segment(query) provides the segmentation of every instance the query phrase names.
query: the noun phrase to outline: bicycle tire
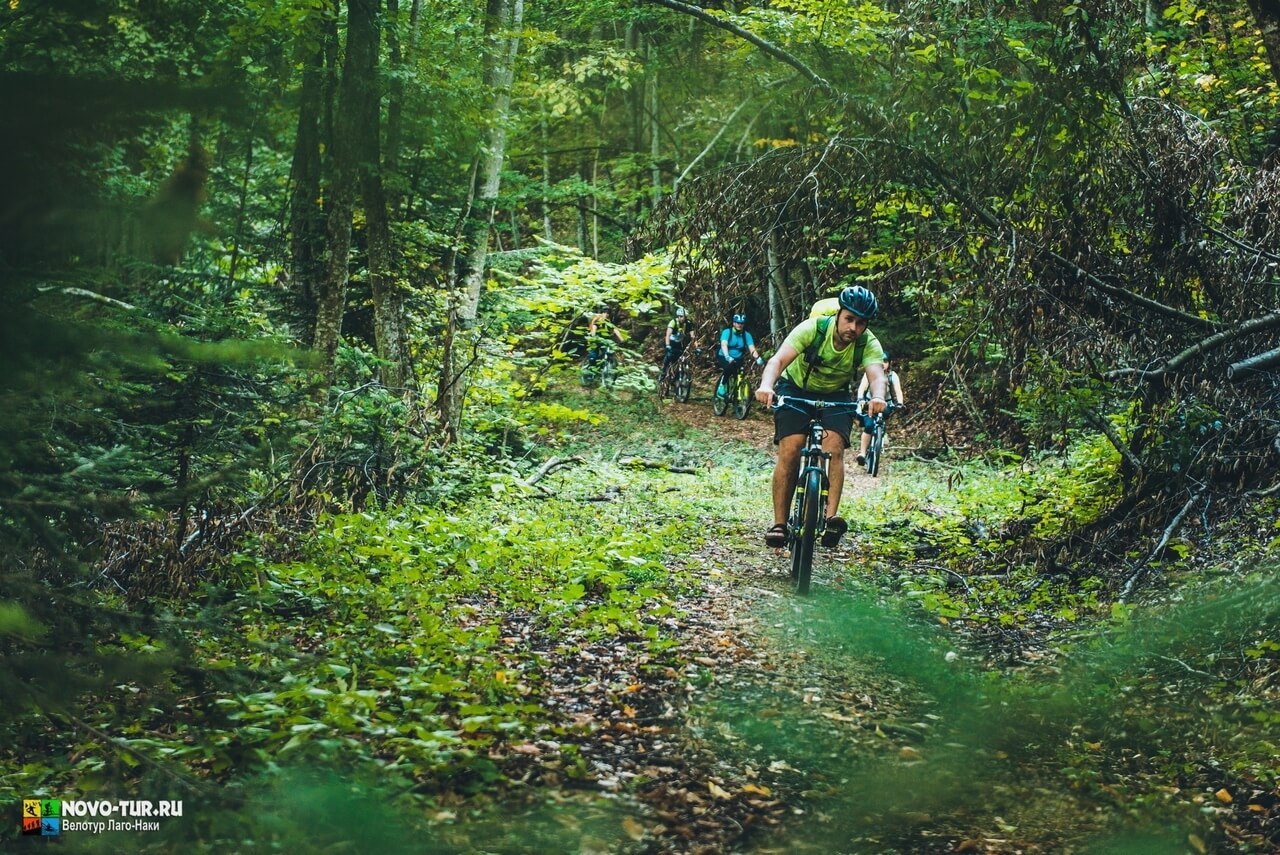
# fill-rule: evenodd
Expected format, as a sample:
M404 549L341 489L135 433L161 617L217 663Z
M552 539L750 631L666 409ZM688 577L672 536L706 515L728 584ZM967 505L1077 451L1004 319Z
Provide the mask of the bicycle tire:
M690 396L692 380L690 371L687 366L682 366L678 372L675 383L674 396L675 400L682 403L687 402Z
M726 383L726 376L722 374L718 383L716 394L714 394L712 403L713 413L717 416L724 416L728 410L730 405L730 396L733 392L732 384ZM721 387L725 390L723 395L718 392Z
M656 385L656 390L659 398L664 399L672 395L673 391L673 379L674 371L671 365L667 365L662 368Z
M874 432L868 450L866 467L869 474L873 477L878 477L878 473L880 466L883 449L884 433L883 423L878 423Z
M612 386L614 380L616 375L616 365L611 356L605 358L600 368L599 384L602 388Z
M749 385L746 381L745 376L741 375L737 384L737 395L734 405L734 411L735 417L739 420L745 419L750 412L752 401Z
M822 472L814 468L806 473L800 524L793 550L793 574L795 581L797 594L808 595L810 588L813 555L818 533L818 526L822 493Z

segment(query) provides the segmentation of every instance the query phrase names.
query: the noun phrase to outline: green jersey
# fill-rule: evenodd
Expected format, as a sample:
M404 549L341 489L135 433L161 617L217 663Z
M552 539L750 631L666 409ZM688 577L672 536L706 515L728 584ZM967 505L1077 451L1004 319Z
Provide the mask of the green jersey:
M832 316L817 350L818 358L815 365L809 365L806 352L817 338L820 319L811 317L794 328L783 343L794 348L799 354L783 372L782 376L800 388L815 392L835 392L848 387L859 370L884 361L884 352L876 337L868 330L841 351L834 346L836 319ZM862 358L860 364L854 366L854 358L860 342L862 346Z

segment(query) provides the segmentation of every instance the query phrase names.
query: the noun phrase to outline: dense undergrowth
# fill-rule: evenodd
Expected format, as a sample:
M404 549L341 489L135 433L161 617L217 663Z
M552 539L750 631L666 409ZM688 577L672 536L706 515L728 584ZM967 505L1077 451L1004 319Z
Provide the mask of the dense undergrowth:
M6 797L177 796L202 806L192 820L149 842L162 849L184 841L213 851L337 845L372 816L390 852L430 838L447 849L522 847L500 820L504 804L535 804L599 781L582 750L609 718L634 716L629 694L644 680L686 667L675 648L680 597L698 591L700 574L718 570L688 557L699 544L763 516L770 459L763 451L658 417L648 399L628 391L589 394L552 382L531 405L552 417L519 458L471 472L470 488L442 506L375 504L319 517L310 536L284 550L265 534L246 540L198 595L141 606L166 632L97 638L97 653L148 663L161 680L101 683L81 709L9 719L2 785ZM1257 852L1274 833L1280 600L1274 581L1273 506L1260 505L1233 527L1188 528L1158 565L1137 603L1120 603L1110 574L1040 576L1026 546L1098 514L1112 498L1109 445L1084 439L1065 457L1024 460L894 460L875 491L849 501L856 561L841 565L811 616L814 645L873 661L940 714L920 756L852 760L859 770L809 806L890 818L895 812L876 795L888 780L919 808L969 810L1018 778L1051 793L1059 787L1134 824L1172 817L1206 848ZM554 689L578 657L619 656L596 709L566 709ZM1021 826L1024 839L1070 840L1073 835L1045 818L1047 809ZM542 459L579 457L532 485L527 481ZM142 604L102 592L98 607L126 611ZM877 839L874 829L836 825L843 839ZM560 845L555 816L541 815L548 845ZM614 849L630 846L613 817Z

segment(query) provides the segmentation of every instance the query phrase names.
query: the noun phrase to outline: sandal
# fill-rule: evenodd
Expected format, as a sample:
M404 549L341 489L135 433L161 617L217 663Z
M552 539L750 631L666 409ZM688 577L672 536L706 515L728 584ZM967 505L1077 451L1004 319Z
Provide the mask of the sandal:
M787 545L788 535L787 527L785 523L781 523L775 525L767 531L764 538L766 546L772 548L783 548Z
M843 518L836 516L827 519L824 531L821 538L821 545L828 548L836 546L841 538L848 531L848 524Z

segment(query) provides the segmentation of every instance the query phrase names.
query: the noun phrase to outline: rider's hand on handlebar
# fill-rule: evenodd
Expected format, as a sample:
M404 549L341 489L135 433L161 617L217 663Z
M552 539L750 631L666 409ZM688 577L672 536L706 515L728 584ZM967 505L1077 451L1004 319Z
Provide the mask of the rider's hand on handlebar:
M761 356L757 356L755 362L756 366L760 366L764 364L764 360Z
M867 401L866 413L871 417L886 410L886 403L883 398L873 397Z
M775 406L776 393L771 389L766 389L762 387L756 390L755 394L755 398L767 408L771 408Z

